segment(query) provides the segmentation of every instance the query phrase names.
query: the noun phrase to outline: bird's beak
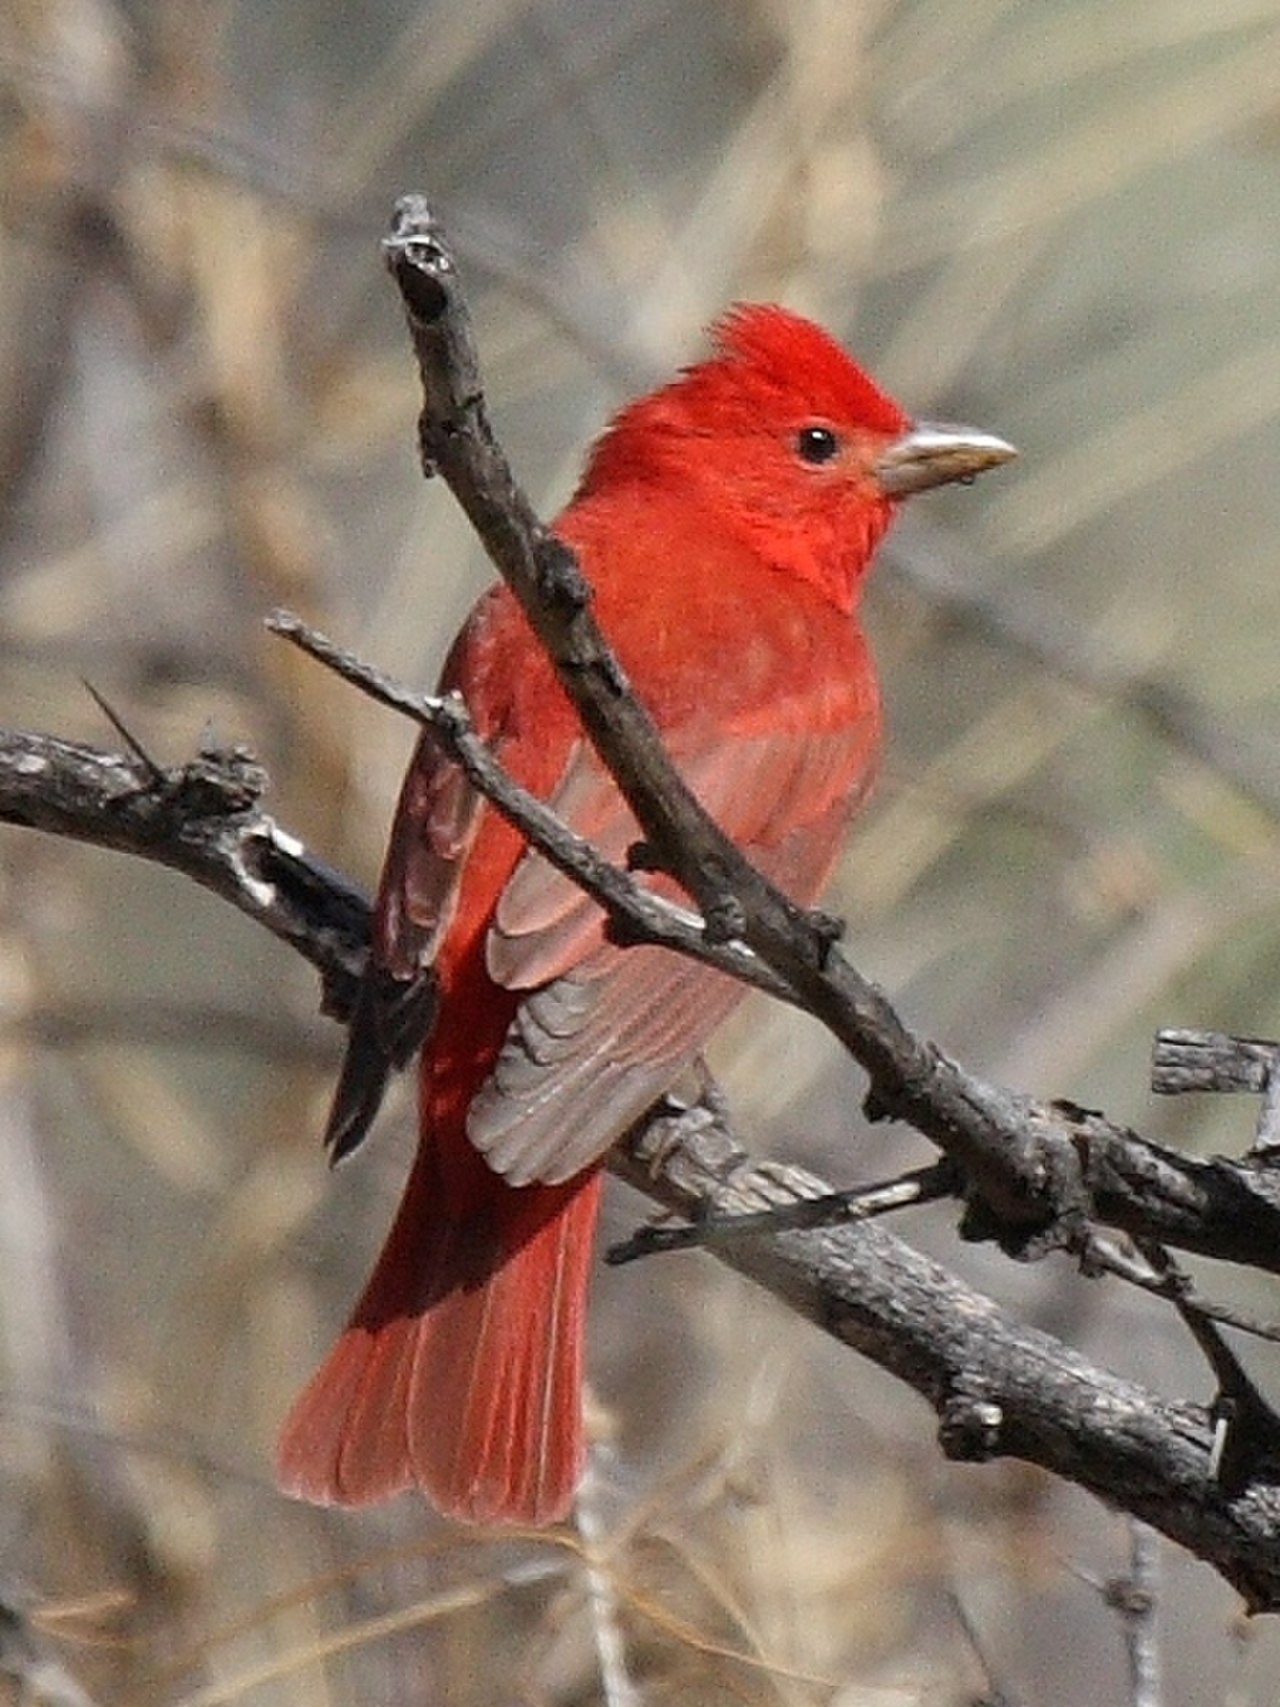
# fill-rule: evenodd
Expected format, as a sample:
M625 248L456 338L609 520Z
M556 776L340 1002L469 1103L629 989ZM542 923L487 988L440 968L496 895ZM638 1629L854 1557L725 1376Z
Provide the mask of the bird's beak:
M921 421L914 423L908 431L885 449L873 469L882 493L896 499L958 480L968 480L1017 456L1013 446L994 435L966 426Z

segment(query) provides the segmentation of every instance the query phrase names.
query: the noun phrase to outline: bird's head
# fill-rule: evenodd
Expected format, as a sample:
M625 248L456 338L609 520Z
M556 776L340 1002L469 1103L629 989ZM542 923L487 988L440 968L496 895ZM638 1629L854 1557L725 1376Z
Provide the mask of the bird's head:
M816 584L841 608L852 608L863 575L901 500L914 492L975 475L1016 455L1010 444L974 428L913 421L863 371L830 335L805 318L777 306L740 305L711 328L712 354L660 390L625 407L596 446L578 493L585 497L613 485L640 483L701 508L708 527L728 528L779 569Z

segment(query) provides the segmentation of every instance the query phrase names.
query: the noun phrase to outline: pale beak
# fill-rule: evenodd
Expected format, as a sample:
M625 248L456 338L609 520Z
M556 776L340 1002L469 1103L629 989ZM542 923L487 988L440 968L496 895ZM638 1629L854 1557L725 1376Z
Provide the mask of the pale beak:
M908 431L885 449L872 470L883 494L897 499L951 482L968 480L1017 456L1014 446L994 435L966 426L922 421L914 423Z

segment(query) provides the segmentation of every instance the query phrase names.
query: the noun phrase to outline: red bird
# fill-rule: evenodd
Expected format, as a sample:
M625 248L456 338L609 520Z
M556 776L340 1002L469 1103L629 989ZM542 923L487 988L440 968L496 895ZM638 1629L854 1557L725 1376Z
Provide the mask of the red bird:
M362 1140L389 1074L421 1040L420 1138L412 1173L384 1251L345 1332L294 1408L280 1444L280 1478L288 1492L323 1503L362 1504L417 1486L444 1514L481 1522L548 1523L567 1514L584 1462L581 1395L586 1300L605 1155L617 1136L677 1079L744 992L726 976L663 949L611 945L598 906L534 852L472 789L427 733L406 773L379 891L370 968L361 989L326 1139L336 1160ZM873 661L855 614L864 576L903 496L991 468L1015 454L1002 440L967 428L914 424L820 328L779 307L737 307L714 327L712 357L622 411L592 450L580 487L555 526L594 586L598 618L695 795L763 872L801 904L814 902L832 870L849 817L871 783L880 743L880 698ZM513 597L500 585L481 598L453 646L440 685L458 690L507 771L613 859L621 862L640 830L590 744Z

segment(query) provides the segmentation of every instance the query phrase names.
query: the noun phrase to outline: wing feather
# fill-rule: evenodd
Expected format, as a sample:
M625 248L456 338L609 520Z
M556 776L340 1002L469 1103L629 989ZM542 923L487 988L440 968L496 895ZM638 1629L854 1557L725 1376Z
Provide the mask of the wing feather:
M470 1104L467 1135L493 1168L514 1184L562 1182L597 1160L625 1127L672 1083L744 994L737 982L698 963L654 947L619 949L606 941L599 907L532 850L524 855L500 899L486 946L489 975L508 988L527 990L493 1070ZM829 875L846 821L872 772L878 725L873 714L836 730L752 732L680 764L698 798L767 875L802 902L814 899ZM590 747L580 742L551 804L571 826L616 860L639 833L634 819Z

